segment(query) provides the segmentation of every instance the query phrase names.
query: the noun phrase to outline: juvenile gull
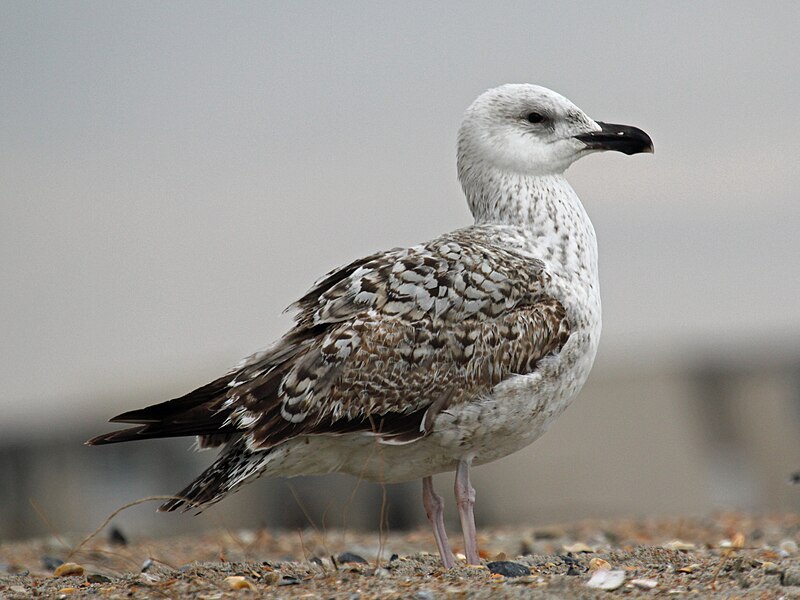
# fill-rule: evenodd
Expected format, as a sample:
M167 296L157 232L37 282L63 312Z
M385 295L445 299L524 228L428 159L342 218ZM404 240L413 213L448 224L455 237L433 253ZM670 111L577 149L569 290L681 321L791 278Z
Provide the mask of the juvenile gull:
M595 122L564 97L544 87L512 83L485 92L467 109L458 136L458 175L476 224L418 245L373 254L326 274L295 305L295 325L272 346L247 358L223 376L182 397L116 416L112 421L137 425L88 440L91 445L164 437L197 436L199 448L221 447L220 456L206 471L159 510L196 509L210 505L260 475L289 476L343 472L383 483L422 478L423 502L445 568L455 564L444 527L442 498L433 489L432 474L455 470L455 494L469 564L480 564L473 511L475 492L470 483L470 467L506 456L535 441L578 394L594 362L601 326L595 232L582 204L562 174L575 160L594 151L615 150L628 154L654 151L651 140L641 129Z

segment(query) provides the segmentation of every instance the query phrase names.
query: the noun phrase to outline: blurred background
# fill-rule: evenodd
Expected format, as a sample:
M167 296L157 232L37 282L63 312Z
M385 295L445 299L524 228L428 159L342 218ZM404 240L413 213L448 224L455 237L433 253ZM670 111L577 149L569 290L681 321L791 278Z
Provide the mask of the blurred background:
M595 370L579 399L541 440L520 453L475 470L478 524L540 524L594 517L703 514L721 507L773 512L798 508L800 490L785 483L800 464L800 140L797 2L460 2L303 2L1 2L0 7L0 315L0 539L92 529L119 505L146 495L175 493L214 459L210 453L191 453L189 439L93 448L81 446L84 439L108 430L109 416L176 396L205 383L281 334L291 322L281 311L332 267L380 249L416 243L471 222L455 173L455 137L463 111L483 89L507 82L533 82L558 90L596 119L640 126L655 139L655 156L591 155L567 173L595 223L600 245L605 330ZM153 505L135 507L115 520L127 532L162 534L221 526L257 526L378 528L383 488L340 475L321 478L258 481L199 517L156 514ZM393 528L424 523L418 482L385 487ZM437 477L438 490L451 499L452 475Z

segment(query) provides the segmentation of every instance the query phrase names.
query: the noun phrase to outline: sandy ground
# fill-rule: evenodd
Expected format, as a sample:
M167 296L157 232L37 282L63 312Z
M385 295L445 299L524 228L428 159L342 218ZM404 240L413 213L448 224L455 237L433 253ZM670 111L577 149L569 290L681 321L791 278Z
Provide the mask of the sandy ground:
M227 598L342 598L347 600L409 598L421 600L475 598L558 598L667 597L800 599L800 515L752 517L740 514L720 514L708 519L592 521L575 524L480 530L483 566L469 567L462 562L450 572L442 569L429 531L385 534L332 531L223 531L170 539L139 539L114 532L112 525L82 546L80 537L55 538L0 545L0 598L193 598L209 600Z

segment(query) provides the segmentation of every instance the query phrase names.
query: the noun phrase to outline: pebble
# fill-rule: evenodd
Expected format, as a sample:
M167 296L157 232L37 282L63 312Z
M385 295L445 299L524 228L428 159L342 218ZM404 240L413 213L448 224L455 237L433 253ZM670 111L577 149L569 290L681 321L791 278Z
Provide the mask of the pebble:
M368 564L367 560L359 555L349 552L343 552L337 558L338 563L359 563Z
M143 563L140 569L140 573L144 573L147 571L151 568L153 564L153 560L151 558L147 558Z
M781 584L784 586L800 586L800 568L796 567L792 567L785 570L781 576Z
M787 539L780 542L779 547L781 554L787 556L791 556L797 554L798 550L798 545L795 541L790 539Z
M701 567L701 566L702 565L694 563L696 564L692 564L685 566L676 569L676 572L690 574L697 570Z
M653 589L658 586L658 581L654 579L633 579L630 583L637 588L646 590Z
M592 576L586 584L589 587L610 591L616 590L624 584L626 575L625 570L597 570Z
M431 591L427 590L421 590L417 592L414 596L416 600L435 600L435 596Z
M69 595L75 593L78 589L74 587L66 587L58 590L57 593L63 596Z
M575 554L580 553L594 553L594 549L584 543L580 542L576 542L576 543L568 545L563 545L563 551L567 553L571 553Z
M603 559L598 557L593 557L589 562L589 570L594 571L603 569L607 570L611 570L611 566L609 562Z
M87 582L91 584L110 583L111 579L105 576L98 574L92 574L87 577Z
M563 561L568 567L565 575L570 576L577 576L586 571L587 570L582 564L581 566L580 560L568 555L561 555L560 557Z
M501 575L505 577L516 577L527 576L531 574L530 570L527 566L511 561L494 561L487 563L486 567L492 574Z
M138 578L140 582L144 583L146 585L151 585L157 583L162 579L158 576L153 574L142 572L144 573L140 573Z
M778 564L770 561L766 561L761 564L761 566L766 574L776 574L781 572L781 569Z
M68 562L60 565L56 568L53 574L55 577L78 576L83 575L85 571L83 566L75 563Z
M256 589L255 585L251 582L244 576L229 576L224 579L225 583L233 590L251 590L251 591Z
M696 548L695 544L684 542L680 540L676 539L668 542L662 545L662 548L669 550L673 550L687 552Z
M261 577L263 582L269 585L273 585L278 583L281 579L280 573L273 571L266 571Z

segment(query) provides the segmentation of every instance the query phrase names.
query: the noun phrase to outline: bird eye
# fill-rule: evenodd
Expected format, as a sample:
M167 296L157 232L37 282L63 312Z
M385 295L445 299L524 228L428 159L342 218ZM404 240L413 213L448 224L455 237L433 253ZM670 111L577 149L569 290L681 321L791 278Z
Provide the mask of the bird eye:
M527 114L525 118L529 123L536 124L543 122L546 118L540 113L536 112L532 112Z

